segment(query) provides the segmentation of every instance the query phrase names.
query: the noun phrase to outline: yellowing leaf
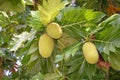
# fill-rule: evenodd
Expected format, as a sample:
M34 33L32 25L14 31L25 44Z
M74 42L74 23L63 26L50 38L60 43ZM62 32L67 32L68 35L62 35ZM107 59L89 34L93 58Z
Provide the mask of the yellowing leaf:
M47 24L55 18L60 11L60 10L64 8L66 4L67 4L69 3L59 0L47 0L49 1L43 0L43 6L38 5L40 6L38 6L40 15L40 19L43 24L46 25Z
M44 7L39 6L40 19L40 21L44 24L46 24L50 22L50 18L48 13L42 8Z

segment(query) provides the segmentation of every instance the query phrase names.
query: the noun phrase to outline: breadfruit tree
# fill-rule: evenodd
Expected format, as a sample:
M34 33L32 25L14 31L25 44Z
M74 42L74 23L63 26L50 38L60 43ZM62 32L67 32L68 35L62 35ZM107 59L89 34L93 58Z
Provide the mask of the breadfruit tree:
M0 3L0 80L119 80L120 78L120 20L120 0L1 0Z

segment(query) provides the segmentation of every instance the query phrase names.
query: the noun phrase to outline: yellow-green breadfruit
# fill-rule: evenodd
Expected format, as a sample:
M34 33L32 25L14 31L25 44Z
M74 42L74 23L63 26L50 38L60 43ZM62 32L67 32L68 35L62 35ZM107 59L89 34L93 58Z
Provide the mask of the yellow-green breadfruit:
M51 37L55 39L57 39L61 37L63 33L61 28L59 24L52 22L54 23L49 23L51 24L47 25L47 34Z
M98 52L95 45L91 42L88 42L84 43L84 44L82 48L84 56L86 60L89 64L94 64L98 62L99 57Z
M43 36L42 34L39 40L38 47L39 45L39 51L40 55L44 58L46 58L50 57L53 51L54 47L54 41L50 36L49 38L48 34L44 33Z

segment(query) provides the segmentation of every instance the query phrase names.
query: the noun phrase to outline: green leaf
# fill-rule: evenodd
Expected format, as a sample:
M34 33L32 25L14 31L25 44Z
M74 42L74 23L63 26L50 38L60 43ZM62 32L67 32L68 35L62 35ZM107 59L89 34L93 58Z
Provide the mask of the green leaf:
M26 0L26 4L29 5L34 5L34 2L31 0Z
M64 55L56 55L55 59L55 63L62 61L64 59Z
M116 14L112 16L105 20L97 26L100 27L104 28L101 30L100 31L98 34L97 36L96 34L96 40L94 40L98 43L96 44L99 44L98 49L102 51L100 52L104 52L104 53L109 55L111 51L112 52L116 52L116 47L119 48L120 48L120 43L119 45L120 41L120 34L119 36L120 32L120 22L119 24L120 19L120 15Z
M43 29L43 27L42 22L41 24L39 17L40 19L39 14L39 12L37 11L31 11L31 16L33 17L28 18L27 22L28 26L29 26L38 31L42 31Z
M27 54L32 43L33 42L29 42L27 43L21 48L16 51L17 54L15 55L19 56L23 56Z
M101 12L95 12L92 10L86 10L85 15L84 16L87 21L93 20L95 22L100 22L101 20L101 19L106 15Z
M5 55L3 51L3 50L0 49L0 57L4 57Z
M76 79L75 80L85 79L86 80L92 80L93 77L96 73L97 68L96 65L91 65L86 62L83 55L80 53L81 54L76 54L75 56L70 58L69 61L65 62L65 68L64 66L65 72L68 76L69 74L70 79L72 80ZM80 75L75 75L78 74Z
M39 58L39 56L40 56L38 51L34 53L30 56L30 59L28 63L29 64Z
M55 73L50 73L52 74L49 73L44 76L44 80L63 80L59 78L61 78L61 76L59 74Z
M87 63L83 64L81 66L81 78L86 76L86 78L87 76L89 80L92 80L93 77L96 73L97 68L96 65L91 65Z
M9 20L8 16L5 12L1 12L0 10L0 26L3 27L7 26L9 24Z
M8 1L10 0L3 0L5 1L1 1L0 4L0 10L7 11L21 12L25 11L25 1L23 0L15 0L17 1L12 0Z
M84 18L85 10L78 7L74 8L75 7L70 7L63 9L63 11L61 13L61 18L57 20L59 20L59 24L60 22L62 26L66 27L69 26L67 27L76 25L76 22L79 26L80 23L77 23L82 21L83 22L85 22L85 17ZM59 18L59 17L58 16L58 18ZM83 20L84 20L84 21L83 21Z
M23 54L25 55L22 60L22 63L26 65L28 65L32 62L33 62L40 57L38 49L38 44L37 46L38 42L39 41L33 40L29 45L25 47L26 49L27 47L27 51L25 48L26 51L25 52L27 54ZM23 51L22 49L23 53L24 52L24 48Z
M31 80L37 80L35 79L42 80L43 80L44 76L44 75L39 72L37 75L33 76Z
M90 9L83 9L79 7L67 7L69 8L65 8L62 12L61 15L62 19L61 17L60 22L64 27L66 24L66 28L68 26L73 26L77 24L79 25L88 21L93 21L97 23L98 22L102 20L102 18L106 17L104 16L106 15L101 12L97 12L96 10L96 12Z
M104 16L105 18L105 14L104 14L100 12L94 12L93 10L87 9L83 9L79 7L74 7L76 8L72 7L68 7L70 8L65 8L61 14L60 20L58 16L58 23L62 25L61 26L65 32L70 34L71 36L77 38L75 39L81 40L81 39L86 37L94 31L94 32L98 32L96 31L100 29L95 30L96 28L96 26L98 23L99 22L103 19ZM93 24L87 27L85 27L85 24ZM93 14L90 14L91 13Z
M29 55L37 51L38 49L38 41L35 40L35 42L33 42L29 49L27 54Z
M56 55L55 63L62 61L63 59L67 60L67 59L71 57L69 56L74 56L77 51L79 50L79 45L80 47L81 43L77 41L78 42L76 42L70 46L63 50L62 54L60 55Z
M57 15L60 11L60 10L64 8L66 4L67 4L69 3L59 0L47 0L49 1L43 0L43 6L38 5L40 6L38 6L40 15L40 19L43 24L45 25L52 21Z
M63 53L64 55L64 59L67 60L70 56L74 56L77 51L79 50L81 43L79 42L75 42L74 44L65 49L64 49Z
M69 74L74 72L82 65L79 63L75 64L76 62L74 64L69 67L71 68L68 68L68 70L67 74Z
M108 61L110 62L113 69L120 71L120 63L119 65L120 61L120 52L119 54L120 50L120 49L117 49L117 51L114 55L114 53L111 53L108 57Z
M100 9L101 5L100 1L92 0L93 1L89 0L76 0L76 3L80 5L80 6L84 8L89 9L97 10L98 11ZM103 5L106 3L104 2L109 3L105 0L105 1L103 0L102 3L105 3Z
M24 32L19 35L14 35L14 38L12 38L13 42L12 40L11 45L13 45L10 49L10 51L17 51L18 49L19 48L20 48L25 41L30 40L33 38L36 32L34 31L29 33L28 32Z
M31 55L24 55L23 59L21 61L23 65L25 65L29 62Z
M93 65L87 64L85 65L87 70L86 69L86 74L90 80L92 80L92 78L96 73L97 68L96 65Z
M31 75L35 75L39 72L40 72L41 69L40 60L38 59L32 62L28 65L27 64L27 68L26 71L27 69L26 74Z

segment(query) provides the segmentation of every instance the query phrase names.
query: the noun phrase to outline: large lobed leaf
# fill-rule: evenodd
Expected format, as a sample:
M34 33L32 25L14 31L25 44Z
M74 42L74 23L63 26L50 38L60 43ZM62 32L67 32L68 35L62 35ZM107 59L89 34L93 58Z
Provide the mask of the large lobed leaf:
M76 42L68 47L64 49L61 55L57 55L55 61L56 63L62 61L63 60L67 60L70 56L74 56L77 51L79 50L79 45L80 47L81 43L77 41L78 42Z
M87 63L84 59L84 57L81 53L79 54L78 54L73 57L70 57L72 58L68 60L70 61L65 62L65 67L64 65L65 69L64 67L65 71L65 74L68 75L71 80L75 80L73 79L78 80L83 79L88 80L92 80L92 79L95 75L97 67L95 66L97 65L91 65ZM80 75L77 75L78 74Z
M28 40L32 40L33 39L36 32L37 31L31 31L30 33L26 32L24 32L19 35L14 35L14 38L11 39L14 41L11 41L12 48L11 46L10 51L17 51L19 47L20 48L24 42Z
M40 19L39 15L39 11L31 11L31 17L27 19L27 25L38 31L42 31L43 29L43 27L42 22L41 24L39 17Z
M116 70L120 70L120 65L118 64L120 60L119 59L120 53L119 55L120 43L120 34L119 36L120 32L120 22L119 24L120 20L120 15L116 14L114 15L113 15L99 24L98 27L104 28L96 35L96 40L95 40L97 47L100 52L101 53L105 53L107 55L108 59L108 60L111 64L114 69Z
M116 47L119 48L120 48L120 34L119 36L120 32L120 22L119 24L120 19L120 15L116 14L112 16L107 19L100 24L99 23L99 27L100 27L104 28L97 34L99 35L96 35L97 37L95 41L99 43L97 44L100 44L99 49L101 52L105 52L104 53L109 55L111 51L112 52L116 52Z
M41 69L40 60L38 59L32 62L27 66L26 73L28 75L35 75L40 72Z
M91 21L98 22L106 15L101 12L94 11L91 9L85 9L78 7L68 7L64 9L62 13L62 18L60 20L61 24L65 26L65 25L68 26L71 24L74 24L78 22L85 21L86 22L87 21Z
M93 28L93 30L96 29L96 26L105 16L106 15L101 12L94 12L93 10L87 9L83 9L78 7L74 8L75 7L68 7L70 8L65 8L61 14L62 15L58 16L58 23L62 25L62 27L65 32L70 34L71 36L77 38L75 39L80 39L84 37L89 35L92 30ZM87 23L87 27L86 25Z
M55 18L60 11L60 10L64 8L66 4L67 4L69 3L59 0L50 0L46 1L48 0L43 0L43 5L42 6L40 5L38 6L40 15L40 19L43 24L46 25L47 24Z

